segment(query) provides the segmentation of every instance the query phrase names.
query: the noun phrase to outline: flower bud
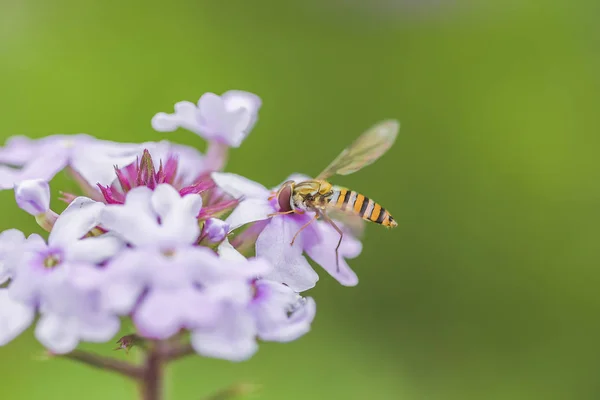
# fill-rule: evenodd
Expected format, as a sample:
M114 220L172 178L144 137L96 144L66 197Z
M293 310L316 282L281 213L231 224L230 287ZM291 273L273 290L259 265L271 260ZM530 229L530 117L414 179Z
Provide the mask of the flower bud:
M210 218L205 221L202 237L210 243L219 243L224 240L229 231L229 224L219 219L215 218Z
M50 202L50 191L48 183L45 180L39 179L33 180L26 180L16 184L14 188L16 201L19 207L31 215L36 217L44 214L49 210Z

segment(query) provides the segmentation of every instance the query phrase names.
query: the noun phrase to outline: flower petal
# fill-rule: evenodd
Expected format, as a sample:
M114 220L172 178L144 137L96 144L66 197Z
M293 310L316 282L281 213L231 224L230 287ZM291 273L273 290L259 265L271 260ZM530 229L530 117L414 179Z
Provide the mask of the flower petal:
M248 289L248 284L250 280L263 275L271 271L272 267L267 260L256 258L246 259L242 257L240 260L231 253L225 256L218 256L211 250L205 247L184 247L176 251L172 261L174 265L180 265L185 271L184 278L188 281L199 283L204 286L208 286L214 284L227 283L236 284L241 282L244 290ZM175 268L166 272L174 275L177 273ZM170 278L164 277L163 280L167 280Z
M38 140L33 140L25 136L19 135L17 136L13 136L8 139L4 147L0 147L0 162L12 165L22 166L32 159L38 147Z
M87 315L80 318L78 326L79 334L81 339L89 342L102 343L109 341L118 333L120 326L120 321L118 317L106 314L97 314L93 315Z
M196 194L191 194L181 197L178 191L170 185L166 184L162 184L157 186L151 199L152 207L161 219L161 227L163 237L168 237L177 242L190 244L196 240L201 232L196 218L202 206L202 199L200 195Z
M303 235L299 235L294 245L290 245L292 238L302 225L303 220L297 221L295 217L281 216L272 219L259 236L256 243L256 255L271 262L274 268L273 272L267 274L264 278L287 284L291 288L298 293L314 287L319 278L317 274L311 267L306 258L302 255Z
M207 140L220 142L233 147L239 147L242 142L257 121L257 114L261 104L260 98L252 93L234 90L224 93L222 97L214 93L204 93L198 101L197 106L187 101L176 103L174 114L158 113L152 119L152 127L159 131L173 131L179 127L187 129L201 136Z
M154 130L161 132L170 132L175 131L179 127L179 123L178 119L173 116L172 114L168 114L164 112L160 112L155 114L151 120L151 125Z
M247 110L250 120L245 128L244 137L241 138L240 143L254 126L258 119L258 113L262 105L262 101L259 96L249 92L238 90L231 90L226 92L221 96L227 110L232 111L239 109L243 109Z
M110 234L105 234L101 236L88 238L74 242L67 248L67 256L70 260L77 261L86 261L95 264L97 264L105 261L119 252L124 247L124 243L117 237Z
M31 161L23 166L21 169L17 169L5 166L0 166L0 190L5 189L13 189L14 185L26 180L37 179L41 179L49 182L57 173L66 167L68 162L67 153L57 148L52 154L42 154L33 156Z
M0 289L0 346L6 345L30 326L33 321L35 314L34 308L15 301L11 299L6 289Z
M65 317L54 314L44 314L41 318L36 327L35 332L35 336L42 345L54 353L58 354L62 354L70 352L76 348L79 342L78 323L76 317Z
M48 239L49 244L53 245L61 245L65 246L75 241L80 239L85 235L93 228L99 224L100 214L104 207L103 203L97 202L85 197L77 197L63 212L56 221Z
M202 197L197 194L189 194L183 197L179 193L179 191L172 186L164 183L157 186L151 198L152 207L161 219L163 226L168 219L177 215L177 219L182 218L196 218L202 206Z
M124 205L110 205L105 207L100 217L101 224L106 228L118 234L130 243L139 246L153 243L159 234L159 226L157 222L156 215L151 206L152 191L146 187L137 187L130 191L127 195Z
M215 306L206 295L189 285L176 291L166 290L152 290L146 295L134 314L134 321L139 331L146 337L160 339L166 339L177 333L181 328L192 328L202 324L207 324L213 321L217 316Z
M11 279L17 261L21 255L21 251L22 247L25 243L25 237L23 233L16 229L10 229L0 233L0 284L5 283L10 277Z
M316 312L316 304L312 298L302 298L294 292L288 287L279 283L263 280L257 281L257 302L253 305L258 324L259 336L262 340L285 342L295 340L309 331Z
M237 199L242 198L253 198L266 200L269 196L270 192L267 188L260 184L242 176L232 173L212 172L211 177L217 186L226 193Z
M221 259L233 261L239 261L243 262L246 260L244 256L233 247L230 243L226 237L225 239L218 247L218 252Z
M21 181L20 170L10 167L4 165L0 165L0 190L13 189L15 184Z
M125 281L121 282L117 281L106 285L106 288L102 289L103 299L103 308L119 315L128 315L133 309L144 290L144 287L138 283Z
M183 101L175 104L174 108L175 112L173 114L169 114L162 112L158 113L152 118L151 123L154 130L161 132L170 132L175 130L180 127L184 128L198 134L200 133L198 129L198 122L196 117L197 113L197 108L195 104L187 101Z
M228 141L230 134L230 117L228 114L223 101L220 96L210 92L202 95L198 102L198 110L196 116L198 125L198 129L202 136L207 140L215 140L222 141L229 144Z
M226 219L225 221L230 227L231 231L251 222L266 220L270 218L269 215L273 214L276 211L272 205L267 200L250 198L241 202Z
M358 284L358 278L349 266L345 259L348 258L353 258L359 255L362 249L362 243L349 234L345 233L339 248L339 266L336 262L336 254L335 250L340 236L334 228L329 224L325 222L318 222L315 224L318 231L318 235L307 235L305 238L305 250L309 257L322 267L341 284L347 286L354 286Z
M172 210L177 208L177 203L181 198L179 192L172 186L168 184L161 184L156 187L151 197L151 204L154 211L161 219L165 219ZM201 199L200 202L201 205Z
M288 321L286 325L280 327L280 329L272 331L267 334L266 333L261 337L265 340L277 341L282 342L287 342L295 340L307 333L310 329L316 313L316 304L313 298L308 297L302 299L296 304L295 308L288 317Z
M97 184L105 185L109 185L114 181L115 177L114 166L126 166L136 161L136 158L141 155L143 149L140 144L132 143L121 143L96 139L87 135L77 139L71 153L70 165L75 170L93 187L95 188Z
M147 187L139 187L132 190L128 193L124 205L108 205L101 218L102 225L121 236L129 242L137 246L158 245L165 250L171 250L180 245L192 244L198 237L201 232L196 218L201 207L201 197L196 194L191 194L181 197L178 191L168 184L159 184L153 192Z
M128 249L121 252L103 267L81 265L72 271L70 278L70 283L80 290L89 292L97 290L100 294L100 308L108 312L124 315L129 314L148 284L152 269L148 267L147 259L151 258L144 250Z
M218 358L233 361L242 361L248 359L259 349L255 339L257 331L255 322L252 316L245 311L230 307L224 311L222 317L218 319L216 326L193 330L191 337L191 343L196 352L204 356Z

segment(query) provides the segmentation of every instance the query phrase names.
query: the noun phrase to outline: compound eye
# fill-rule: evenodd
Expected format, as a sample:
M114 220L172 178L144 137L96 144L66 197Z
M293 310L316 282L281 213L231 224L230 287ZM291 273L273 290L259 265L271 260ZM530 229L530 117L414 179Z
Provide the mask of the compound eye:
M278 198L277 199L280 209L281 212L288 212L292 210L290 203L292 193L292 189L291 185L284 185L280 190L278 194Z

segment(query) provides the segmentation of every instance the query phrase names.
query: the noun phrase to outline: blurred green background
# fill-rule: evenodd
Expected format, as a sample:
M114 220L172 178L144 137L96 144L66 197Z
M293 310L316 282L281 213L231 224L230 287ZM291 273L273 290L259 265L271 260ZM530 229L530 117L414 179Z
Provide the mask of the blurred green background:
M393 232L369 224L363 254L351 263L362 282L355 288L342 287L322 272L319 285L309 293L317 299L318 315L310 334L291 344L263 344L253 360L239 364L196 357L180 361L169 371L171 400L194 400L239 380L262 384L261 399L600 399L598 227L600 220L600 177L598 165L600 104L599 3L590 1L435 2L314 0L284 4L274 1L143 1L1 0L0 5L0 101L2 136L85 132L101 138L124 141L170 140L204 147L201 140L186 131L163 135L152 131L149 120L158 111L171 111L175 101L196 100L202 93L241 89L259 93L264 103L257 126L241 148L233 150L228 168L272 187L292 172L315 174L364 129L382 118L399 118L403 126L395 147L381 160L362 172L335 180L377 200L391 211L400 224ZM42 350L30 331L0 351L0 397L8 399L135 399L136 389L120 378L61 360L38 361ZM12 192L1 192L1 227L38 231L30 219L14 205ZM111 344L87 347L113 356Z

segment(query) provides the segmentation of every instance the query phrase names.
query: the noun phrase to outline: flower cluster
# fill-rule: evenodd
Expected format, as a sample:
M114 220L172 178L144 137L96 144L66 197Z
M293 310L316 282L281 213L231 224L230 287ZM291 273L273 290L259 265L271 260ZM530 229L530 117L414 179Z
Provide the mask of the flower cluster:
M206 156L193 148L165 141L136 144L104 141L85 135L56 135L36 140L13 136L0 151L0 189L13 189L18 207L33 216L48 235L25 234L14 228L0 233L0 345L5 345L35 322L35 337L54 354L72 352L80 342L104 342L115 339L123 318L132 318L136 336L148 341L187 340L198 354L237 361L247 359L257 351L257 340L287 342L308 333L316 311L314 299L300 295L315 285L319 277L308 262L307 255L345 286L356 285L357 278L344 259L358 256L362 244L350 234L344 236L337 261L335 249L339 237L330 225L318 220L303 230L291 246L291 239L312 216L305 214L276 215L279 208L274 191L241 176L220 171L226 160L228 147L239 147L257 121L261 101L255 94L231 90L220 96L208 92L195 104L188 102L177 103L173 114L157 113L151 123L157 131L173 131L180 126L197 134L209 142ZM52 209L49 181L61 170L66 170L79 184L81 194L62 193L66 208L60 214ZM302 180L301 175L289 179Z

